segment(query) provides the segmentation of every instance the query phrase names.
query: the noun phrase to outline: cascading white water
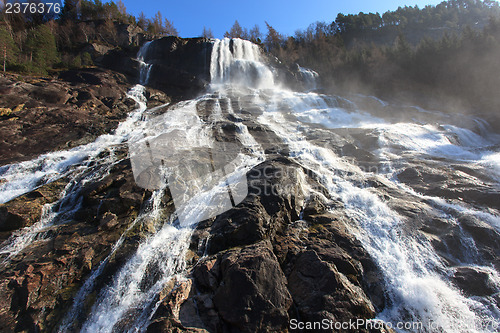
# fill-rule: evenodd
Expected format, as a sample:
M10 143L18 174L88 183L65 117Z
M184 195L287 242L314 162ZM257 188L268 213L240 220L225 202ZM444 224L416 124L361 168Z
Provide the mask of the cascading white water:
M125 314L135 311L135 317L129 314L126 330L132 331L144 329L144 325L155 305L151 303L169 280L184 272L186 252L188 248L191 234L197 222L212 214L211 210L218 205L214 199L226 191L226 183L223 181L215 186L199 193L186 202L184 210L188 213L183 217L183 223L178 223L176 218L163 224L158 231L140 244L137 251L114 278L112 284L102 292L82 330L84 332L111 332ZM184 137L189 138L189 142L182 142L195 148L202 146L211 146L213 140L207 133L211 129L198 118L196 104L207 97L203 96L195 100L178 106L165 113L165 121L155 122L153 127L146 128L143 134L155 137L178 131L189 134ZM262 153L257 151L255 155L242 155L238 165L233 166L233 172L226 177L240 178L262 159ZM243 128L239 134L241 142L253 142L248 133ZM152 277L150 269L154 269L159 278L145 287L145 282ZM183 165L188 168L197 166ZM143 308L145 311L136 311ZM156 199L161 201L161 196Z
M448 276L454 270L443 263L428 240L423 237L405 233L405 218L394 211L370 189L363 186L361 180L374 175L339 157L331 151L307 142L308 125L321 124L329 128L364 128L379 131L382 150L393 145L403 146L406 151L478 163L493 174L498 171L497 158L498 153L489 149L500 140L495 137L486 139L468 130L449 125L439 127L423 124L392 123L358 109L355 103L346 100L342 101L349 109L340 106L331 97L310 93L297 93L274 87L271 91L254 91L253 95L261 95L266 97L253 99L265 113L258 120L271 129L288 144L291 156L304 166L320 175L331 196L342 201L346 208L346 212L354 222L353 232L377 263L385 275L386 287L392 304L377 316L391 324L412 321L423 324L422 329L429 332L440 330L447 332L491 332L500 322L500 318L492 300L466 297L449 281ZM212 56L212 77L216 83L224 77L230 78L232 68L227 60L235 56L231 53L229 40L217 43L216 51ZM499 216L458 207L454 207L486 219L494 226ZM493 281L499 275L493 268L483 267ZM388 104L371 97L383 107ZM290 121L289 113L294 115L297 122Z
M311 145L302 133L307 130L287 121L283 115L275 109L277 104L266 107L275 111L266 113L259 118L261 122L276 132L289 145L292 155L302 164L322 176L322 181L333 197L341 200L344 204L348 215L357 223L358 229L353 226L353 231L369 253L374 257L385 275L387 286L393 305L379 314L379 318L391 323L406 321L421 322L426 330L431 331L441 329L446 332L488 332L499 323L498 314L479 302L465 297L442 276L435 272L448 271L434 252L429 242L422 238L407 237L403 232L404 218L392 210L375 194L368 189L356 186L356 182L349 181L347 174L357 174L361 180L364 175L360 169L343 160L327 149Z
M65 151L59 151L42 155L32 160L15 164L4 166L0 168L0 203L4 203L9 201L16 197L32 191L37 188L73 173L79 170L86 170L90 162L96 160L101 153L125 141L132 132L138 121L140 121L142 113L146 110L146 103L144 95L145 89L142 85L137 85L129 91L128 96L136 101L139 107L132 112L125 121L119 124L118 128L111 134L106 134L99 137L94 142Z
M229 84L233 86L243 86L247 88L273 88L275 83L272 70L260 61L260 51L257 45L241 39L230 39L226 38L222 40L215 40L211 56L210 72L212 85L218 85Z
M114 134L101 136L94 142L68 151L46 154L37 159L0 168L0 204L62 177L74 178L57 204L77 197L79 183L101 179L116 160L110 153L105 161L98 160L101 153L129 140L130 147L139 146L167 149L171 157L188 150L213 149L218 143L214 142L211 126L224 119L225 112L234 117L239 113L231 107L232 90L238 90L263 112L256 120L273 131L288 145L291 157L304 167L316 172L331 198L342 201L352 222L352 232L374 259L383 273L390 304L377 317L387 322L412 321L423 322L427 331L460 332L489 332L485 323L500 324L500 315L490 300L464 296L448 279L451 269L443 263L427 239L406 233L405 218L390 208L384 200L361 183L367 177L379 177L417 197L434 202L439 214L447 216L447 208L480 217L494 226L499 220L494 211L484 212L415 193L392 177L395 170L385 174L375 175L364 170L325 147L314 144L308 136L313 127L370 129L379 134L380 156L388 160L403 158L392 151L395 147L415 156L431 156L475 163L495 177L500 177L500 153L494 148L499 140L494 137L485 138L469 130L449 125L441 126L392 122L358 109L355 103L345 99L313 93L298 93L277 87L272 71L261 59L259 48L247 41L223 39L214 41L210 67L211 93L172 107L163 115L153 121L143 119L146 103L144 87L138 84L128 93L140 106L118 128ZM150 233L107 285L101 291L81 328L82 332L144 331L157 306L156 297L173 278L182 279L186 266L185 259L193 230L199 221L231 207L223 207L221 198L228 193L228 181L242 180L251 168L264 160L264 151L242 122L236 122L236 138L247 150L238 153L232 164L221 177L215 177L209 187L193 182L197 187L186 200L178 201L183 208L168 219L162 217L161 202L165 195L169 171L158 166L160 181L153 184L155 190L148 204L114 246L109 255L91 274L77 294L74 303L59 327L60 332L72 331L75 319L82 314L84 300L95 291L95 282L133 227L146 221L152 221L156 231ZM79 206L73 201L67 210L53 212L51 204L46 206L40 222L14 235L0 253L14 255L28 245L60 215ZM149 44L144 44L137 57L141 64L140 80L143 85L147 83L151 66L145 62ZM139 174L161 164L154 155L145 165L135 163L131 147L132 165ZM214 106L206 121L197 113L197 105L210 100ZM311 80L309 89L315 89L316 74L306 69L300 69L304 76ZM498 282L498 274L492 267L480 267ZM154 145L165 135L172 140L166 146ZM93 172L86 169L91 162L104 166ZM465 239L473 256L478 256L472 241ZM224 100L228 103L224 110L221 105ZM304 192L314 190L304 185ZM186 171L193 171L188 164Z
M152 64L146 62L145 60L151 41L148 41L141 47L138 53L137 58L138 59L140 68L139 69L139 82L141 85L145 85L148 83L150 74L152 68Z
M318 73L312 70L305 68L299 66L299 72L301 73L303 80L305 84L305 88L310 91L317 89L317 83Z
M183 196L182 202L175 201L175 189L170 188L177 211L170 221L164 221L158 225L158 231L147 238L140 244L136 252L115 276L110 286L102 290L87 320L82 327L82 332L110 332L117 328L127 331L143 331L157 304L154 304L155 297L174 277L181 278L185 268L185 258L192 232L198 222L226 209L220 196L227 192L228 183L240 183L250 169L264 159L262 149L251 135L243 124L238 124L237 138L247 149L245 154L241 153L224 168L226 172L223 177L210 183L208 187L196 185L195 179L191 179L190 184L196 188L195 195ZM133 169L138 183L142 182L140 175L156 165L164 163L179 162L176 158L162 158L162 154L166 152L171 156L176 156L176 151L183 155L184 162L189 159L186 154L190 150L196 152L203 148L215 149L217 144L212 137L212 123L221 120L222 111L217 98L208 122L202 121L197 112L197 104L213 99L210 94L193 100L176 105L163 115L145 122L140 133L134 136L129 144ZM215 42L214 51L219 53L221 59L217 62L219 67L212 67L212 76L219 84L244 80L229 72L244 68L250 71L260 67L255 47L247 42L235 41L235 55L229 55L226 49L216 45L220 43L230 43L226 40ZM183 175L196 173L197 164L183 163ZM260 84L272 77L272 73L264 71L254 78L256 83ZM167 186L165 180L152 183L146 182L146 186L159 187L158 191L163 192ZM160 209L146 213L149 219L160 219ZM168 171L160 177L168 178L170 186L175 181ZM154 200L161 201L161 196L157 196ZM153 271L157 279L152 280ZM158 173L162 168L154 168ZM127 323L122 321L127 315ZM233 194L237 191L232 186Z
M120 237L111 250L109 255L105 258L86 280L73 299L73 303L71 307L64 317L57 331L62 333L65 332L72 331L76 324L75 322L82 313L86 298L94 291L96 280L100 277L110 260L121 247L129 233L135 226L151 216L155 217L159 215L159 202L158 197L160 197L164 194L163 191L155 191L150 200L151 209L145 209L142 215L134 220L134 221Z
M5 256L5 260L17 254L37 239L44 238L44 232L57 220L60 224L71 218L71 214L79 209L79 193L81 186L85 183L98 181L107 175L110 169L118 160L113 151L131 135L141 121L142 114L146 109L145 90L144 86L136 85L129 91L128 96L137 102L138 107L118 127L112 134L106 134L99 137L94 142L66 151L60 151L43 155L33 160L10 165L3 167L3 172L0 177L3 181L0 187L0 203L7 202L20 195L30 192L39 187L65 177L70 180L60 195L60 199L54 203L45 205L39 221L31 226L16 231L0 248L0 255ZM52 207L58 207L58 211L54 212ZM100 156L107 151L104 157Z

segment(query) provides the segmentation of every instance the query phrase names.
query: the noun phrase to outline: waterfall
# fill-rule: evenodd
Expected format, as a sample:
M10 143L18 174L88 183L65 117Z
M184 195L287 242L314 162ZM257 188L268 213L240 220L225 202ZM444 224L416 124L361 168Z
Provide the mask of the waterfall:
M137 102L138 106L118 127L112 134L105 134L100 136L94 142L65 151L60 151L44 154L33 160L4 166L0 168L0 203L4 203L44 185L67 176L79 170L83 172L87 169L89 164L99 159L99 156L103 151L113 149L113 147L127 140L146 108L145 89L142 85L136 85L129 91L128 96Z
M218 85L229 84L233 86L242 86L248 88L273 88L274 84L274 78L271 69L260 61L260 51L257 45L245 40L224 38L223 40L215 40L211 56L210 73L212 85Z
M355 223L352 230L385 274L386 286L392 305L379 314L379 318L387 322L412 321L425 323L426 331L429 326L448 332L469 332L470 328L485 328L474 330L478 332L488 332L488 322L495 327L499 322L497 313L493 310L495 306L491 300L484 299L480 301L464 297L459 290L450 285L446 275L436 273L449 271L438 257L427 240L404 233L404 218L390 208L375 194L368 188L358 185L360 179L371 177L362 170L327 149L309 143L307 137L307 127L302 125L299 131L294 124L287 121L279 110L284 106L275 104L262 107L269 110L258 119L278 134L290 147L292 156L305 167L322 175L322 181L333 198L340 199L345 206L346 212ZM293 108L297 105L302 105L303 97L297 97L301 101L286 102L291 109L298 113L302 112L301 108ZM407 135L412 135L416 138L421 137L418 132L410 132L406 131ZM357 118L352 118L351 126L357 124ZM491 279L495 279L496 272L493 270ZM499 217L490 217L495 222Z
M150 45L151 45L151 41L148 41L141 47L137 55L137 59L139 62L139 82L141 85L145 85L148 83L151 69L152 68L152 64L148 63L145 61L148 50Z
M132 331L136 329L141 330L155 306L155 297L171 279L182 274L185 268L185 258L191 235L197 222L229 209L224 203L227 186L226 179L232 179L232 184L239 184L248 171L261 160L261 152L254 155L242 155L232 163L231 169L226 168L226 178L217 177L202 186L197 186L195 181L190 183L197 194L190 192L189 199L179 202L174 199L177 213L170 221L164 221L158 226L159 230L141 243L137 251L114 277L111 285L101 292L88 319L82 327L82 332L112 332L114 325L119 325L124 315L128 313L128 322L124 329ZM210 128L196 114L196 105L210 97L203 96L197 99L173 108L163 117L151 121L150 126L145 127L144 136L151 135L162 143L168 138L169 150L178 149L185 162L190 160L186 148L211 147L214 143L206 131ZM141 142L131 143L132 159L138 165L142 157ZM184 176L199 172L197 163L183 163ZM149 214L150 219L160 220L160 210ZM158 280L147 282L152 278L150 270L154 266ZM161 192L165 190L167 182L156 183ZM175 178L169 177L170 192L175 196L172 184ZM248 141L247 134L242 131L242 142ZM186 133L185 137L176 137L178 133ZM163 151L156 149L155 156ZM176 156L173 152L169 151L169 156ZM135 172L139 172L140 166L136 166ZM149 142L153 142L153 138L149 138ZM159 195L156 200L163 199ZM129 312L135 310L135 315ZM153 149L158 148L152 144ZM133 155L138 151L138 155Z
M445 265L427 239L406 233L405 218L391 208L368 188L363 187L361 180L374 176L362 169L325 148L317 146L309 142L308 134L310 127L319 124L328 128L361 128L379 131L381 144L404 146L407 151L448 158L460 161L477 161L483 165L495 161L495 152L488 149L499 139L489 140L485 139L468 130L450 126L436 127L432 125L405 124L373 116L348 100L342 101L343 107L331 97L314 93L296 93L271 85L259 85L255 73L273 73L264 63L254 64L259 61L257 49L242 45L242 41L224 40L215 42L211 68L212 84L231 83L231 87L239 87L243 81L257 89L253 94L265 96L253 100L264 113L257 119L277 134L289 147L291 156L303 166L319 174L331 197L340 200L345 206L346 212L353 222L352 231L382 270L391 304L379 314L378 318L390 323L410 320L423 323L425 331L441 330L445 332L487 332L500 322L493 300L486 298L467 298L448 279L453 270ZM316 73L299 68L310 89L315 89ZM462 208L470 214L481 216L497 228L498 217L484 212L475 212ZM492 280L498 281L498 275L494 269L484 267ZM447 207L436 208L446 215ZM290 113L300 125L290 120ZM499 169L488 168L487 172L494 172ZM381 107L385 107L387 103L380 101ZM383 173L379 177L386 179Z
M136 85L129 91L128 96L137 102L138 107L117 127L114 133L101 135L94 142L65 151L61 151L45 154L33 160L9 165L2 167L0 177L3 181L0 185L0 203L8 202L14 198L32 191L37 188L63 178L70 178L69 182L60 194L60 199L53 203L45 205L39 221L31 226L18 230L5 242L0 246L0 256L6 256L5 260L14 256L37 239L43 239L48 228L56 223L62 223L71 219L73 213L79 209L81 199L80 195L81 185L85 183L95 182L105 177L113 165L119 161L113 151L130 136L146 109L145 88L140 85ZM58 211L53 211L56 206Z
M310 91L317 89L317 83L318 73L312 70L305 68L299 66L298 68L300 73L301 73L303 81L304 81L306 89Z
M111 284L102 290L81 330L83 332L111 332L118 328L123 331L142 331L158 305L156 297L173 278L181 279L186 267L185 259L191 235L198 222L217 215L230 209L244 199L247 193L246 172L263 160L263 151L242 123L238 125L237 138L240 143L253 148L244 152L236 144L213 140L212 126L223 115L219 104L215 103L208 121L201 119L198 113L200 106L215 99L209 94L173 106L165 114L146 120L137 134L130 137L129 144L130 156L136 182L141 186L163 194L154 196L152 206L159 206L168 185L177 212L167 221L161 219L161 209L144 212L137 218L156 221L157 231L142 241L137 250L113 278ZM248 42L235 41L235 55L230 55L227 49L215 48L221 55L220 66L212 76L218 78L221 84L236 79L228 73L235 70L234 62L246 62L243 68L258 67L256 47ZM200 166L200 161L208 164Z
M101 180L109 174L112 166L126 158L130 159L135 183L152 193L138 214L110 249L106 258L89 273L58 326L58 332L141 332L146 330L161 302L160 297L172 283L185 280L191 267L188 259L193 234L201 221L216 217L240 204L248 195L247 173L268 158L281 154L299 165L299 185L307 198L319 193L325 201L339 202L342 206L324 204L331 214L345 213L349 230L381 271L384 292L389 302L375 316L390 325L406 321L422 322L424 332L490 332L489 327L500 324L500 312L493 296L467 296L451 279L457 266L478 268L487 275L498 296L500 281L497 271L479 251L477 242L468 230L460 227L459 216L473 217L495 230L500 230L499 211L485 205L420 193L398 179L399 174L409 168L428 164L437 169L455 166L474 169L474 175L459 175L471 182L484 183L495 189L500 178L500 138L483 129L476 131L447 123L437 113L428 121L402 122L395 113L385 117L366 106L376 104L377 110L385 110L390 104L372 97L358 96L347 98L316 93L317 72L298 67L308 92L296 92L283 88L258 46L241 39L212 40L209 89L196 98L147 110L146 87L152 67L147 61L151 43L144 44L138 53L140 83L129 90L128 94L138 105L112 134L102 135L93 142L69 150L45 154L33 160L0 167L0 203L4 203L57 180L68 180L57 202L44 206L40 221L13 234L0 248L3 264L20 253L36 240L51 237L48 228L71 220L74 213L82 207L81 189L84 185ZM398 195L419 204L422 212L447 221L461 233L460 252L445 258L434 246L432 238L413 225L419 223L395 208L392 201L399 201ZM140 234L135 249L102 286L98 284L107 267L138 227L148 225L147 231ZM368 151L367 156L377 163L378 169L372 170L361 165L364 156L353 158L342 152L348 148L361 150L357 145ZM311 171L321 186L321 194L305 179L304 170ZM128 157L116 157L114 150L126 143L128 147ZM267 141L266 134L278 142ZM231 136L223 131L230 128Z

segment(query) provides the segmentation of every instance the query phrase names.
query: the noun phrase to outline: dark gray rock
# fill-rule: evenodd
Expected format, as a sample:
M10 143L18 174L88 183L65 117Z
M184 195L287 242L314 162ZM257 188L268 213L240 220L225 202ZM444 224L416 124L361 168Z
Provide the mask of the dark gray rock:
M254 332L268 332L280 330L288 325L288 310L292 304L292 300L288 291L286 279L272 251L269 243L262 242L239 250L231 250L221 256L220 263L222 280L213 297L214 304L225 325L230 326L229 331Z
M180 96L194 96L204 89L210 80L210 62L211 50L213 45L208 39L202 38L192 38L184 39L174 36L170 36L152 41L150 44L144 60L153 66L150 72L148 86L164 91L169 95Z
M7 75L4 80L0 81L0 88L10 93L0 95L0 108L7 108L12 110L8 115L0 118L0 165L31 159L41 154L60 149L66 149L93 141L101 134L109 133L116 128L120 120L125 118L129 112L136 108L135 102L128 98L126 94L131 85L124 75L113 71L93 68L78 70L73 70L61 72L58 79L43 79L31 77L21 77Z
M457 267L454 274L453 280L458 287L466 294L470 296L488 296L493 294L497 291L494 285L493 281L490 280L488 272L484 271L479 268L471 267Z

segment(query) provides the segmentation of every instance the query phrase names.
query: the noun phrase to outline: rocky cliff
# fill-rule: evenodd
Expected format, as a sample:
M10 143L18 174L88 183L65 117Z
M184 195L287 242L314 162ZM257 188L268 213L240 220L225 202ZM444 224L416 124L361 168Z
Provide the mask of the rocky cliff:
M2 158L0 175L0 331L53 332L139 331L156 332L277 332L300 331L392 332L397 322L431 324L443 331L455 332L468 323L496 323L500 287L498 280L500 241L498 226L498 176L494 164L499 138L490 135L484 122L448 118L441 113L389 104L369 96L339 97L305 91L313 74L302 69L287 69L248 42L168 37L149 43L137 57L121 57L133 63L138 73L127 76L108 69L91 69L61 73L59 80L2 78ZM217 171L217 146L231 156ZM173 165L181 178L159 172ZM201 180L213 181L190 192L187 188ZM327 327L307 329L306 323L326 323ZM132 76L151 87L131 86ZM375 325L347 326L353 321ZM144 188L141 176L154 186ZM220 78L219 85L210 85L213 77ZM219 200L227 190L231 200ZM226 207L214 215L209 209ZM401 111L412 123L402 122ZM180 199L178 189L186 190ZM433 331L428 325L420 330Z

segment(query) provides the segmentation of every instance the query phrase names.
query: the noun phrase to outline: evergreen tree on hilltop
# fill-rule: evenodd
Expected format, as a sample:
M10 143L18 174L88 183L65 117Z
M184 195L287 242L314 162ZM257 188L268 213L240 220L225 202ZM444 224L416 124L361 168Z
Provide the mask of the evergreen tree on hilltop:
M50 29L47 25L42 25L29 32L25 45L25 49L29 55L31 65L34 71L45 74L48 68L51 68L59 59L55 38Z
M15 43L9 30L5 26L0 26L0 54L2 66L2 71L4 71L11 66L17 62L17 58L19 53L19 49Z

